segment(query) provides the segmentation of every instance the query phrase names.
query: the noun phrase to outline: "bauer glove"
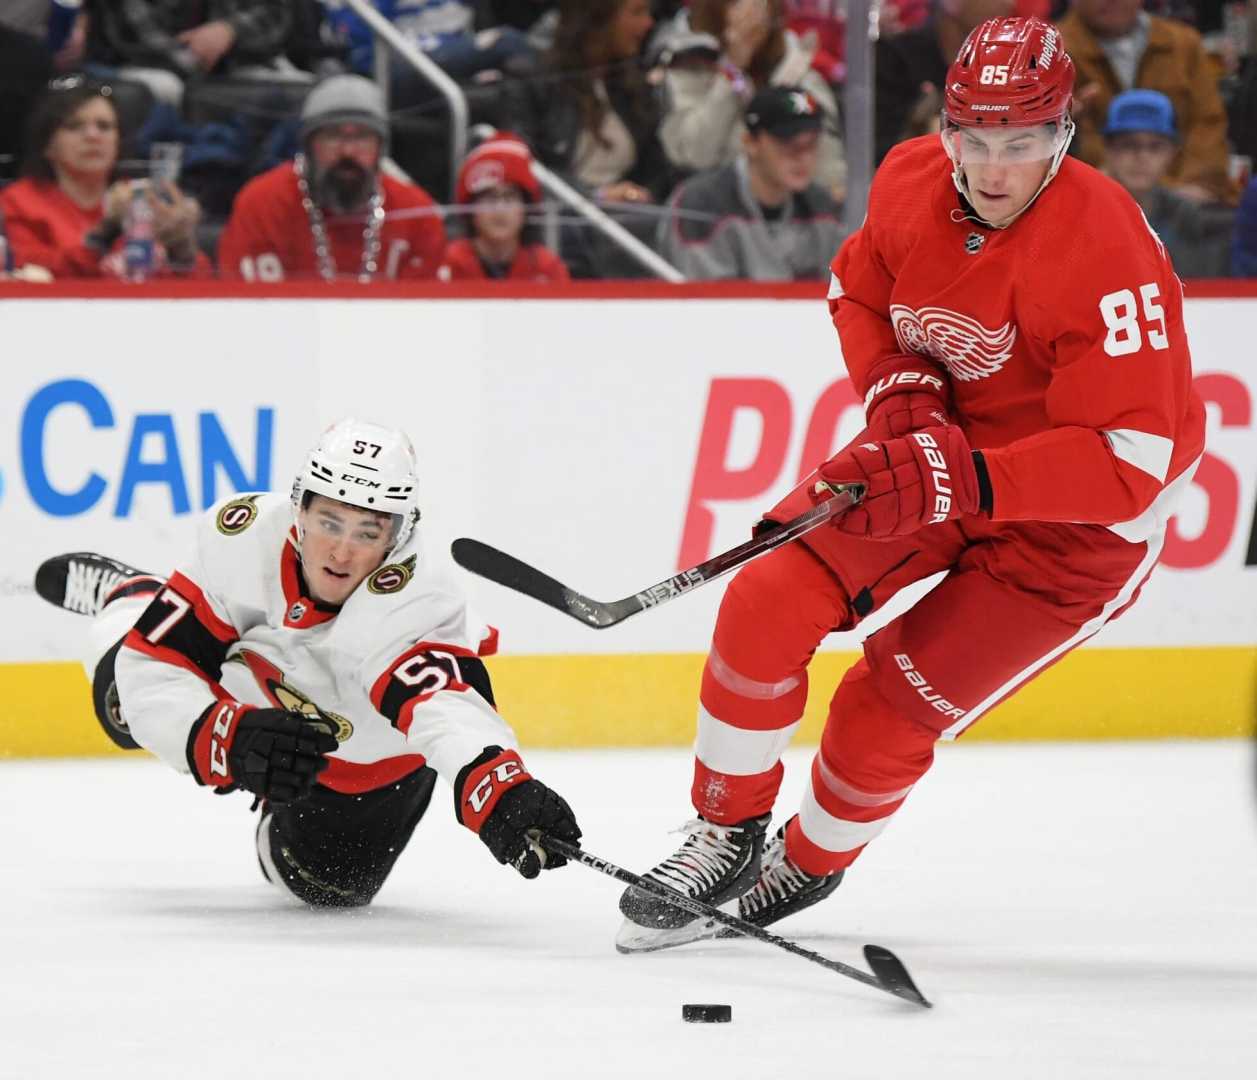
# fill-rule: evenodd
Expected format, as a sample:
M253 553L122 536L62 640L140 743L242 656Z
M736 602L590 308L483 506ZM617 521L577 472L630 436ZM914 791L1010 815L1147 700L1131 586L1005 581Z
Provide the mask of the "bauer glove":
M864 400L866 429L854 443L901 438L913 432L949 423L950 387L946 375L942 369L914 353L888 356L872 366L868 373L868 388Z
M824 484L864 484L865 492L860 504L835 519L834 526L845 533L872 538L884 538L906 535L924 527L979 512L981 496L979 470L986 471L980 453L973 452L962 430L953 424L912 433L905 438L851 445L820 467L817 498L829 496Z

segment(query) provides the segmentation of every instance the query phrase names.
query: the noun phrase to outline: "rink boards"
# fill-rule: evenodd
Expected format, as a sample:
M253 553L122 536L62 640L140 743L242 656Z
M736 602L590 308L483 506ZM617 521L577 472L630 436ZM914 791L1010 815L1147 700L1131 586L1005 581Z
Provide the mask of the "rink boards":
M0 519L5 539L0 554L0 756L103 752L77 657L86 624L37 600L30 588L34 568L50 554L92 548L160 572L177 562L202 508L236 490L288 489L302 451L330 421L348 412L408 429L420 453L426 542L435 559L461 534L500 546L600 600L631 594L744 539L751 522L805 471L860 429L861 417L823 301L810 289L691 288L683 298L658 287L572 289L555 298L439 292L366 300L346 289L317 300L293 293L84 300L26 292L4 296L5 386L0 407ZM1209 408L1209 449L1166 540L1163 563L1134 609L978 724L967 738L1099 738L1242 734L1251 731L1257 634L1257 435L1252 408L1257 392L1257 297L1214 292L1186 303L1198 388ZM552 746L678 744L691 739L697 681L722 585L711 586L601 633L487 583L471 581L476 607L501 630L503 651L492 668L502 709L525 741ZM805 738L818 731L831 686L858 654L859 635L833 635L814 665Z

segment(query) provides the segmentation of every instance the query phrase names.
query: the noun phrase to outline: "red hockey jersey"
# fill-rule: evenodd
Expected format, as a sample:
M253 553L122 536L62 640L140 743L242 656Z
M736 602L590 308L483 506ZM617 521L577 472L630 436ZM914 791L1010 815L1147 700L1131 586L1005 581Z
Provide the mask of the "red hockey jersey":
M125 276L125 265L122 253L126 238L120 236L106 255L84 244L85 235L102 221L104 214L104 201L91 208L80 207L53 182L24 177L0 191L0 207L9 244L17 267L31 264L45 267L56 278ZM207 278L213 273L208 258L199 251L194 263L177 271L171 266L162 245L158 242L153 276Z
M1132 543L1146 539L1164 526L1203 449L1204 410L1191 385L1190 357L1183 324L1182 289L1163 246L1136 204L1118 184L1071 158L1027 212L1006 229L988 229L962 216L948 158L935 135L896 146L875 175L865 224L847 240L833 262L829 304L852 380L862 396L870 391L870 368L889 355L912 353L932 359L948 376L956 420L985 458L993 491L993 520L1100 523Z
M570 280L569 271L559 256L541 244L520 246L505 280L543 282L566 282ZM459 238L448 245L439 275L442 280L452 281L467 280L489 280L471 240Z
M267 282L320 277L310 223L304 209L293 163L285 163L255 178L240 191L219 244L218 261L221 276L228 279ZM445 233L437 205L422 188L380 175L386 218L381 230L377 279L414 279L435 278L445 248ZM326 225L337 278L352 281L358 276L362 263L365 221L361 215L327 218Z

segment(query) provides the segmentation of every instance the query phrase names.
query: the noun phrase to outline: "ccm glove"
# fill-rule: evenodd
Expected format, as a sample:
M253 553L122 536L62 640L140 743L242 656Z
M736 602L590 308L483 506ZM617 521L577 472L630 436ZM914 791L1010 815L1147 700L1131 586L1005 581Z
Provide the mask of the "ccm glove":
M187 755L192 773L200 784L221 788L239 786L274 803L294 802L309 795L319 773L328 767L327 755L339 746L328 725L301 714L277 708L258 708L223 699L210 706L195 723L188 738Z
M541 782L531 778L516 751L491 746L460 772L455 783L456 815L459 821L477 833L500 864L511 864L526 880L537 877L541 869L554 869L566 864L566 858L543 850L540 836L547 833L576 844L582 833L567 802Z
M864 435L855 442L878 441L903 437L913 432L949 423L950 396L948 383L942 370L919 356L904 354L889 357L874 365L869 373L869 387L864 400L866 427Z
M989 506L989 482L984 482L985 466L980 454L972 451L961 427L949 425L915 432L903 438L852 445L821 466L818 476L828 484L857 483L866 486L861 504L835 519L834 525L843 532L877 539L906 535L928 525L949 521ZM818 485L818 497L826 494L823 483Z

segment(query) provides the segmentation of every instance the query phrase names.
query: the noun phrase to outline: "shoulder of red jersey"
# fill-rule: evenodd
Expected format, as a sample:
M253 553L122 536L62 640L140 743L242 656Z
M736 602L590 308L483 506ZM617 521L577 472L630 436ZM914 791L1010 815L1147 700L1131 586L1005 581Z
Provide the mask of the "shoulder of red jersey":
M429 193L417 185L396 178L381 172L380 178L386 204L395 207L430 206L436 205L435 201Z
M890 151L876 170L870 191L870 210L874 199L882 199L904 197L907 203L921 203L923 193L937 182L941 176L951 177L952 165L937 135L924 135L897 143ZM894 210L903 210L902 206L896 205Z
M540 280L566 280L568 273L566 265L554 251L542 244L533 244L522 250L528 255L528 264L525 269L530 277Z
M1134 198L1116 181L1077 159L1067 158L1056 176L1024 219L1031 227L1024 232L1027 246L1024 268L1033 276L1036 266L1052 279L1059 281L1063 253L1071 250L1081 257L1077 269L1103 270L1114 262L1154 274L1172 273L1165 247Z
M952 166L937 136L927 135L908 140L893 147L876 171L870 188L866 223L885 237L897 236L909 243L932 225L938 212L939 186L946 185L946 202L955 207L954 186L951 179Z
M281 199L299 204L299 192L293 163L289 161L281 163L251 179L242 187L233 204L233 212L239 208L248 208L259 202L273 203Z
M41 206L47 202L45 194L38 185L40 183L31 177L23 177L0 189L0 206L8 216L15 216L19 213L25 213L33 206Z
M469 239L465 238L458 238L447 244L443 254L443 266L449 270L451 278L485 278L481 264Z

